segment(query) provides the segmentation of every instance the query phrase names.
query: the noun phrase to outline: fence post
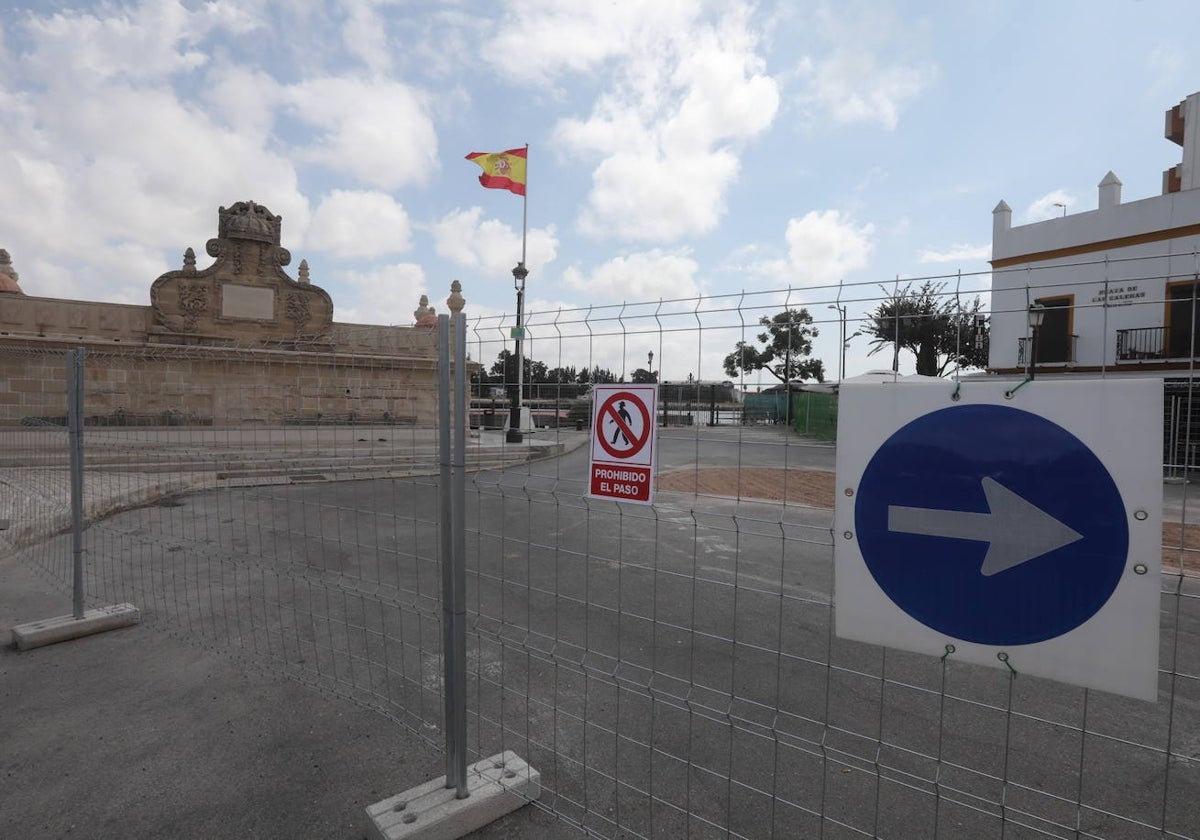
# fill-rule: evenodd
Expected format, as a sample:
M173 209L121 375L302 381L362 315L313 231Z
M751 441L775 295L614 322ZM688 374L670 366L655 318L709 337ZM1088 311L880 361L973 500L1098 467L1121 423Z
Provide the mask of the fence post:
M111 605L87 611L84 605L85 590L83 557L84 503L83 458L83 400L85 348L67 351L65 358L71 522L73 565L72 575L73 603L72 614L19 625L11 629L13 641L19 649L25 650L81 637L136 623L141 615L131 603Z
M1178 429L1179 397L1175 396L1168 397L1169 405L1169 418L1167 426L1167 436L1166 454L1164 461L1167 471L1167 480L1173 483L1177 481L1177 471L1179 462L1178 443Z
M446 745L446 787L455 789L457 799L468 796L466 773L466 693L465 526L465 426L466 414L465 391L465 319L458 317L453 320L454 342L453 355L450 351L451 320L448 315L439 315L438 319L440 499L439 523L441 540L443 636L444 718ZM454 361L453 387L451 383L451 357Z
M453 343L454 447L452 470L452 630L455 668L445 690L452 696L453 716L448 722L455 735L457 752L453 780L447 776L447 787L453 786L459 799L468 797L467 784L466 636L466 575L465 510L466 438L467 417L465 396L467 364L465 318L459 313L453 320L454 339Z
M402 837L461 837L539 797L541 790L540 773L509 749L467 766L466 662L466 531L465 500L467 405L466 321L460 311L452 318L439 314L437 323L439 452L440 464L439 509L440 556L442 568L442 613L444 724L446 740L446 773L444 779L433 780L367 807L367 835L370 840L397 840ZM414 834L407 827L420 821ZM452 356L450 330L454 330ZM453 388L451 384L451 359L453 363Z
M83 438L82 429L84 366L86 352L84 348L78 348L66 353L70 479L71 517L73 564L73 618L80 621L84 616L83 523Z

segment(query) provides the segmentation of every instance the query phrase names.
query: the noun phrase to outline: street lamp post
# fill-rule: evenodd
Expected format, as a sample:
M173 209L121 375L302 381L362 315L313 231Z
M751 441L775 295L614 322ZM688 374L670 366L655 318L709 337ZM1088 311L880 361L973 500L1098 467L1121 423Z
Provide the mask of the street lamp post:
M515 350L517 369L517 377L514 396L510 400L510 419L505 441L512 443L519 443L523 441L521 426L521 413L523 381L523 299L528 271L522 260L512 271L517 302L516 325L512 334L515 341Z
M839 359L838 382L840 383L844 377L845 360L847 340L846 334L847 314L847 307L835 303L830 305L826 308L836 309L839 313L840 319L840 346Z
M652 350L648 352L648 366L647 370L650 377L650 381L652 382L656 381L656 377L654 377L653 364L654 353Z
M1037 358L1039 332L1045 316L1045 305L1034 301L1028 308L1028 324L1031 330L1031 343L1029 373L1029 377L1031 381L1035 378Z

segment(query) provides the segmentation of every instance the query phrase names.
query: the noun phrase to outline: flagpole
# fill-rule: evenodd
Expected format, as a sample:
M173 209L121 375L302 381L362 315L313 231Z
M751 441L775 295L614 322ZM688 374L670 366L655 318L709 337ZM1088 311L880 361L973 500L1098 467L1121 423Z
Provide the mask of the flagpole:
M526 278L529 271L525 268L527 236L528 152L529 144L525 144L526 156L525 190L523 194L522 251L521 260L513 270L514 282L517 298L516 327L514 332L517 367L517 387L510 414L509 427L506 437L506 442L519 443L524 439L521 428L523 385L523 302Z
M527 212L528 174L528 155L529 143L525 144L526 154L526 166L525 189L523 196L523 213L522 236L522 254L521 263L523 266L526 261Z

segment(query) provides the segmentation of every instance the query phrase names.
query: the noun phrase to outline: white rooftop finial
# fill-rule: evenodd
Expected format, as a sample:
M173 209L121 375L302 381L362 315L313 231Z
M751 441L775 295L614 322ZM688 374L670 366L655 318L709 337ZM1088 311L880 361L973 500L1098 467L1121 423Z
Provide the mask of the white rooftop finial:
M1121 201L1121 191L1122 183L1118 177L1110 170L1098 185L1099 189L1099 209L1102 210L1119 205Z

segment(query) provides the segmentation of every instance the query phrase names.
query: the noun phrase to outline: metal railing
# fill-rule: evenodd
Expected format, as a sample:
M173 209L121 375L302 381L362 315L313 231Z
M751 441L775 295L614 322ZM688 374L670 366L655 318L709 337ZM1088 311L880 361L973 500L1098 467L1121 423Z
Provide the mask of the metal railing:
M1076 348L1079 336L1072 334L1065 336L1065 347L1061 341L1051 342L1048 346L1044 346L1045 339L1040 337L1037 346L1037 355L1036 364L1045 365L1072 364L1076 362ZM1024 367L1028 365L1033 344L1032 338L1018 338L1018 367Z
M1136 362L1148 360L1159 360L1167 358L1169 343L1169 326L1153 327L1116 330L1116 362Z
M1152 327L1116 330L1116 362L1121 363L1132 363L1150 361L1189 361L1200 355L1196 351L1200 348L1195 337L1190 329L1174 330L1169 326Z
M1155 705L1022 674L841 639L835 633L834 553L835 447L782 424L666 426L658 431L658 497L650 507L589 498L585 481L588 433L568 426L531 431L519 446L497 431L478 429L452 464L436 433L449 422L430 409L449 385L412 384L400 360L361 397L372 408L351 424L341 370L296 369L294 359L250 356L237 376L206 380L201 424L184 413L158 426L86 424L85 581L87 599L136 602L148 623L263 662L374 709L442 750L448 712L457 718L449 776L464 762L513 750L541 772L541 806L592 837L880 838L1200 838L1200 747L1194 736L1200 685L1200 526L1185 484L1171 485L1162 549L1160 697ZM654 344L655 358L699 379L718 380L720 359L740 340L752 340L760 314L795 302L790 290L754 304L704 298L674 312L659 302L608 313L529 315L529 353L558 364ZM71 580L65 541L68 431L60 426L15 424L1 428L7 516L44 529L38 544L22 530L21 555L63 581ZM155 347L152 355L88 353L82 416L108 416L118 405L141 416L132 387L186 351ZM467 324L474 360L495 358L508 331ZM449 604L442 598L445 542L465 559ZM242 410L253 403L313 419L301 426ZM454 523L437 510L446 490L447 468L466 477L451 496ZM467 670L447 710L446 659ZM448 611L461 650L446 648L443 615ZM412 423L386 422L382 412L403 410ZM464 424L471 410L461 400L453 416ZM44 369L63 370L60 354Z

